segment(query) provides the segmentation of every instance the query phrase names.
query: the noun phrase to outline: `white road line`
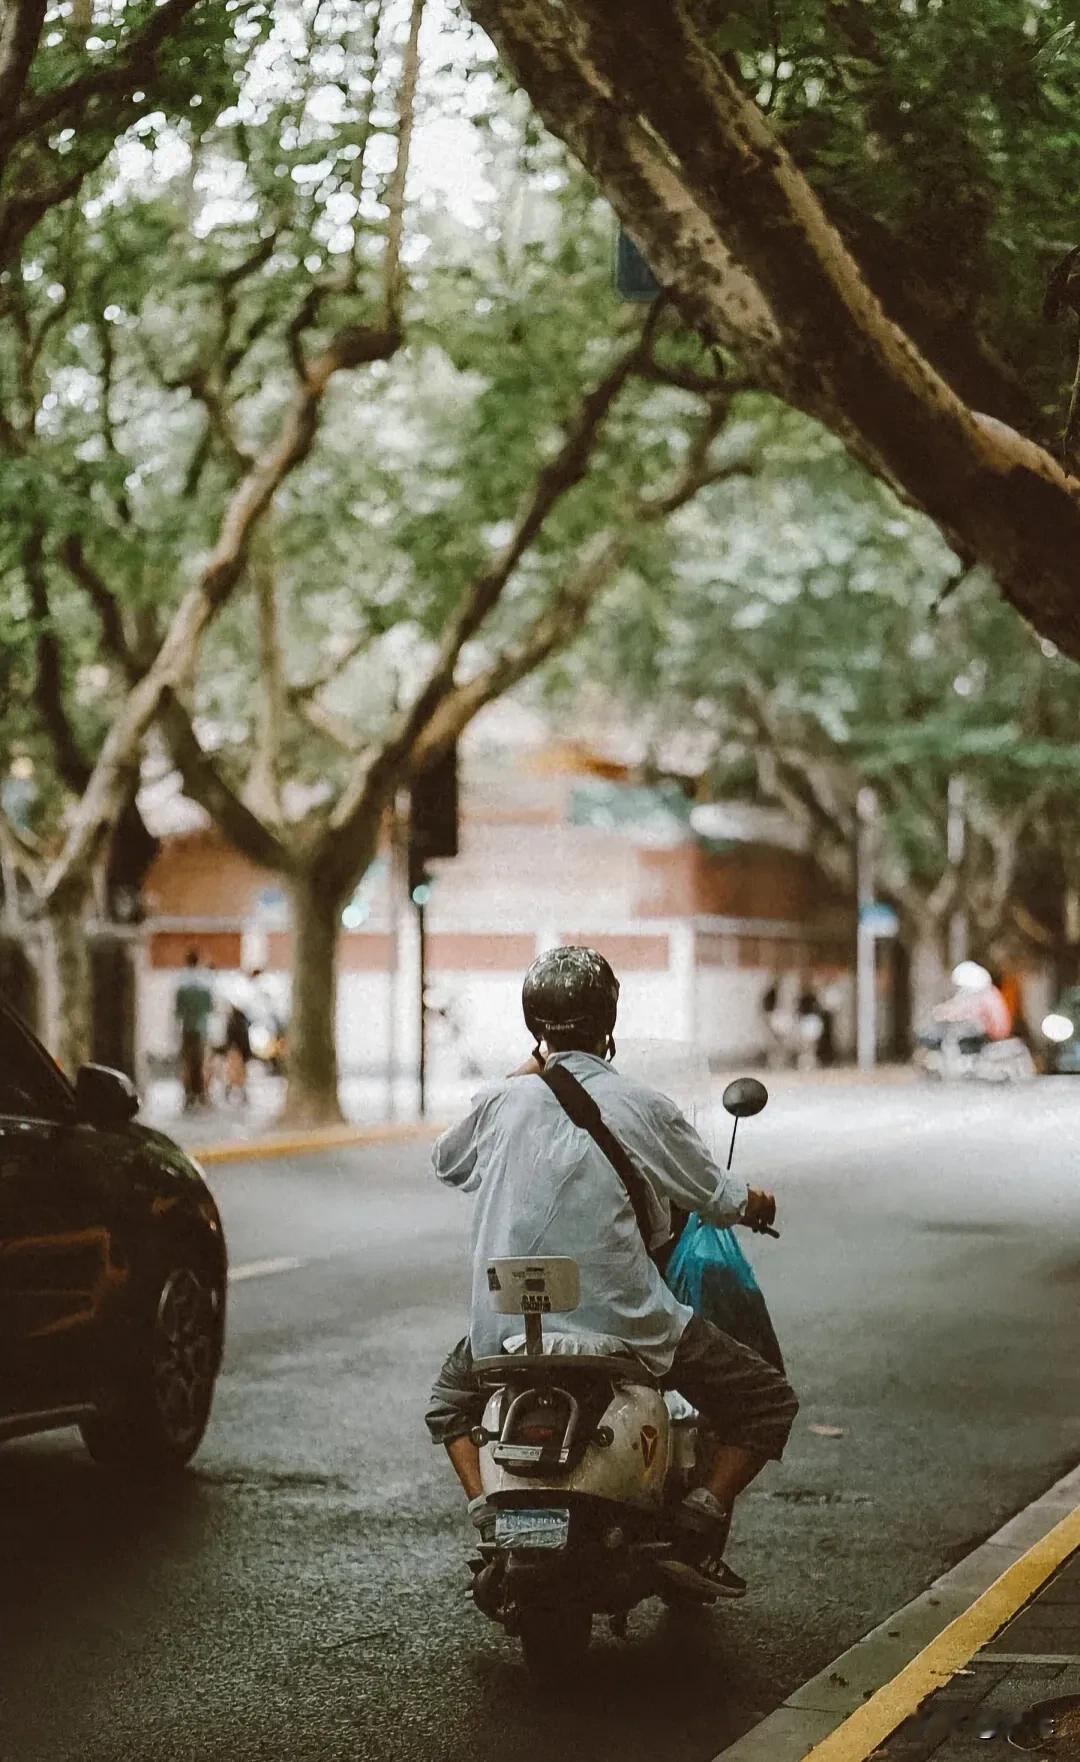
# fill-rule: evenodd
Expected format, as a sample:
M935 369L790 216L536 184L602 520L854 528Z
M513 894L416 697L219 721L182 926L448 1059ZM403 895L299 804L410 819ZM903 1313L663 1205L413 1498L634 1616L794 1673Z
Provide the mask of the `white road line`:
M301 1259L287 1257L263 1259L241 1264L230 1269L228 1277L230 1283L238 1282L285 1272L297 1269L304 1264Z

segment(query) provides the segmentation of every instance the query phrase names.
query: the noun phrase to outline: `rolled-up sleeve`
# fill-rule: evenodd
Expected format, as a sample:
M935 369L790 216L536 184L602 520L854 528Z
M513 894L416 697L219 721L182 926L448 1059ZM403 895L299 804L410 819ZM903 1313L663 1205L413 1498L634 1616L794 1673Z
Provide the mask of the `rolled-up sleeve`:
M448 1185L464 1191L473 1191L477 1187L475 1114L470 1114L467 1119L450 1128L439 1137L432 1150L432 1162L437 1178Z
M678 1108L671 1103L666 1103L658 1113L647 1165L671 1202L684 1211L698 1212L704 1221L727 1228L741 1221L748 1193L746 1184L735 1179L719 1167L701 1138Z
M473 1099L473 1108L465 1119L442 1134L433 1146L432 1162L437 1178L446 1184L465 1192L475 1192L480 1184L481 1176L477 1166L479 1146L485 1113L502 1086L498 1086L479 1092Z

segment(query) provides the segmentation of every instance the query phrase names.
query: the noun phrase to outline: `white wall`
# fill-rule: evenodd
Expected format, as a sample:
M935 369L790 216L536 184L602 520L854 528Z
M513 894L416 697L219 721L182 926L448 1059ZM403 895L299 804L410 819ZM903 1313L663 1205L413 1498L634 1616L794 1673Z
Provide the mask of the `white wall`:
M767 967L711 966L694 969L689 957L688 924L658 921L616 926L620 934L639 930L670 935L670 965L668 971L623 971L617 1038L690 1041L719 1060L740 1062L756 1059L763 1048L760 1000L773 974ZM504 1072L526 1056L530 1047L520 1008L521 973L434 971L428 975L429 996L437 1006L450 1005L459 1034L434 1017L429 1024L428 1059L434 1081L466 1074L471 1063L486 1077ZM338 985L337 1030L341 1073L383 1073L391 1056L399 1071L414 1069L417 1044L416 948L403 936L398 977L375 971L342 971ZM175 1056L177 1041L173 1020L173 999L179 972L145 968L141 979L140 1016L144 1055L156 1060ZM851 983L846 977L833 984L838 1003L837 1040L842 1051L850 1039ZM558 940L558 926L537 933L537 950ZM224 991L240 974L215 973L215 983ZM288 1000L286 975L270 977ZM588 935L589 925L575 924L575 930Z

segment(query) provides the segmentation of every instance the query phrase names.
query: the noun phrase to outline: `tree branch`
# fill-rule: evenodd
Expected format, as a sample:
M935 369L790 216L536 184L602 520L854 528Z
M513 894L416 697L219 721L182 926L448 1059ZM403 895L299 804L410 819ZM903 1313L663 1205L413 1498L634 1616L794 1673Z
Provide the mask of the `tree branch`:
M75 533L68 533L60 543L59 553L64 565L90 601L98 617L105 645L110 656L120 667L129 683L134 683L144 669L136 657L127 633L119 601L87 557L81 537Z
M73 794L82 793L90 776L90 766L76 738L64 699L61 649L50 604L46 568L43 530L36 526L23 542L22 564L36 630L36 672L34 702L52 748L59 777Z
M628 527L620 532L596 535L574 571L515 646L474 677L449 691L436 707L411 747L408 763L410 773L414 775L453 744L482 708L494 701L533 672L555 653L567 646L580 631L593 605L615 578L632 551L635 534Z
M290 703L296 708L317 696L332 683L368 648L379 633L368 625L350 642L344 650L308 681L288 685L287 690Z
M342 752L356 760L366 751L365 744L357 735L353 726L346 717L341 716L314 700L298 697L292 705L313 730L327 739Z
M270 546L264 533L255 546L250 568L257 607L260 699L256 720L253 757L244 789L244 800L249 809L268 825L279 825L283 819L280 782L281 739L285 720L286 694L283 672L275 581Z
M17 118L19 108L39 41L46 13L46 0L8 0L0 20L0 171L3 167L17 134Z
M604 423L619 393L650 348L657 315L652 311L634 345L617 359L602 380L582 400L555 455L542 467L518 511L510 538L491 567L473 581L448 622L435 662L413 703L397 718L380 749L363 757L333 810L319 842L318 859L335 889L344 890L353 874L357 849L366 839L368 829L379 814L414 743L444 696L452 689L455 668L462 650L497 604L504 589L556 506L583 478Z
M101 359L101 434L108 455L119 474L127 463L119 447L112 418L112 398L115 374L115 347L112 327L105 318L100 301L95 301L94 327L96 332ZM133 510L122 481L111 497L122 526L131 526L133 519Z
M651 0L580 0L556 10L542 0L469 0L470 9L513 63L546 122L586 160L668 290L705 336L734 349L762 386L827 423L870 467L931 517L958 551L986 565L1011 603L1062 650L1080 659L1080 487L1045 450L1001 422L968 409L882 310L808 185L755 106L710 52L695 29L685 0L658 9ZM742 267L748 302L739 313L713 259L715 243Z
M78 164L61 174L35 182L31 177L21 176L12 193L0 200L0 265L6 265L16 258L25 240L45 214L77 194L93 166ZM107 147L103 145L100 158L106 157Z
M185 794L208 813L234 847L256 864L278 873L290 873L293 865L293 853L286 839L260 816L259 812L230 785L217 762L199 740L188 710L171 689L163 694L158 720L182 780Z
M393 326L400 324L404 282L402 260L406 190L415 117L416 97L420 66L419 37L425 0L412 0L408 37L404 48L399 93L397 143L395 166L389 181L386 198L388 220L383 270L384 307L387 324Z
M366 84L364 97L359 109L355 143L359 150L351 167L350 180L358 208L353 224L352 277L354 281L360 265L364 230L360 213L368 148L371 140L377 74L379 65L379 39L383 22L386 0L374 0L367 21L367 49Z
M61 122L73 127L91 101L97 97L125 95L143 83L152 69L156 53L169 36L173 35L202 0L163 0L140 30L133 32L125 46L111 58L87 69L64 85L22 104L15 114L12 139L23 140Z
M736 352L749 373L767 385L775 378L780 334L764 296L710 218L684 187L677 164L657 131L647 127L607 72L589 57L582 27L582 7L555 9L544 0L468 0L468 10L492 39L549 126L594 175L647 258L654 273L690 323L709 338ZM683 272L688 262L696 267L692 277Z

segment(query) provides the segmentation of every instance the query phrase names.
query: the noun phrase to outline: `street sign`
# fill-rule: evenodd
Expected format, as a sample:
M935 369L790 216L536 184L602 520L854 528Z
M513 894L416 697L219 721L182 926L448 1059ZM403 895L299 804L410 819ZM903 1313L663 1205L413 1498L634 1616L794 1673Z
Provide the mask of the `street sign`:
M859 924L862 929L873 937L885 939L897 937L900 928L898 915L889 905L879 902L871 902L861 906L859 910Z
M625 300L645 302L655 299L664 291L639 249L626 232L620 227L617 237L615 261L615 285L617 293Z

